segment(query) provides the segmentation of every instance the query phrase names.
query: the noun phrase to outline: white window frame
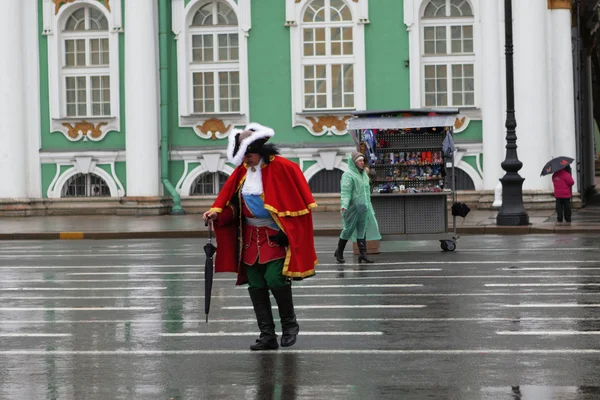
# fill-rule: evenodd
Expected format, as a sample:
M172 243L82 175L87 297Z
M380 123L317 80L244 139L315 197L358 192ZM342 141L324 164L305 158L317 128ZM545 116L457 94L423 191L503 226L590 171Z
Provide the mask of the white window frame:
M446 65L472 63L474 67L475 93L474 106L459 106L462 114L467 114L472 118L481 118L480 105L482 80L481 64L481 47L480 34L481 30L479 20L479 0L468 0L474 16L469 21L473 26L473 41L474 55L424 56L423 42L424 26L439 26L465 25L466 17L429 18L423 19L424 12L429 0L404 0L404 22L409 33L409 44L410 94L410 102L411 108L423 108L425 103L424 70L424 65ZM451 101L451 74L448 70L448 96ZM450 38L447 36L447 43L450 44Z
M48 50L48 65L50 124L51 131L59 131L70 141L86 140L101 141L111 131L120 131L120 90L119 35L122 30L122 0L110 0L110 10L106 8L105 3L94 0L80 0L76 2L63 4L55 14L55 4L50 0L44 0L43 10L43 34L47 36ZM110 79L110 107L111 115L92 116L91 100L87 100L88 108L85 116L66 116L66 76L86 76L88 83L86 90L90 90L87 98L91 99L91 91L90 76L108 75ZM65 41L68 37L86 39L88 44L90 38L97 38L101 36L109 40L109 63L107 67L102 66L79 68L75 67L65 68ZM105 31L99 32L63 32L66 22L70 15L78 9L85 6L94 8L104 14L108 22L108 35ZM69 127L84 120L100 127L102 134L96 138L86 135L79 135L76 139L68 135ZM76 73L81 70L81 74Z
M203 6L216 0L192 0L186 6L184 0L172 0L172 25L177 41L178 96L179 106L179 125L183 127L192 127L198 136L205 139L213 139L211 132L203 133L200 129L205 121L216 120L222 121L224 129L218 132L213 132L215 138L225 138L235 126L249 124L248 55L248 33L251 27L250 6L250 0L219 0L215 1L227 4L236 14L238 22L237 27L225 26L214 26L211 30L191 27L191 23L197 11ZM218 102L219 96L217 84L219 71L234 71L239 71L240 99L240 110L235 112L194 113L193 100L193 72L215 72L215 98ZM201 31L207 33L221 33L234 33L233 29L237 29L239 61L235 62L201 63L193 63L192 44L192 34L197 34ZM216 41L213 46L217 47Z
M366 79L364 25L368 23L368 0L344 0L352 15L352 21L334 22L327 24L304 23L303 18L305 11L312 0L286 0L286 25L290 28L292 87L292 118L293 126L304 126L313 136L321 136L325 134L347 135L347 129L340 130L333 126L326 126L324 130L314 131L314 120L322 116L329 117L343 117L349 115L355 110L366 110ZM354 76L354 107L345 108L309 109L304 109L304 65L326 65L329 71L332 64L353 64ZM353 56L319 56L305 57L303 53L303 29L313 27L326 28L326 38L329 37L330 27L353 27ZM328 106L331 106L331 76L327 84ZM325 46L329 46L329 40Z

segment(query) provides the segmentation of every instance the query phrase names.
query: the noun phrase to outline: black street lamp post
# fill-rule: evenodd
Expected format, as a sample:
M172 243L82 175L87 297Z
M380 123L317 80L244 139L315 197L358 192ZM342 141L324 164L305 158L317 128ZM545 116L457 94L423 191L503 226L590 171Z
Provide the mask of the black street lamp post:
M512 0L505 0L505 37L507 100L507 113L506 126L507 130L506 141L506 155L505 160L500 164L507 173L500 180L502 184L502 204L499 212L497 216L497 225L506 226L520 226L529 224L529 218L523 204L522 191L522 186L524 179L518 173L523 164L519 160L517 155L516 132L516 125L514 99L514 76L513 53L512 10Z

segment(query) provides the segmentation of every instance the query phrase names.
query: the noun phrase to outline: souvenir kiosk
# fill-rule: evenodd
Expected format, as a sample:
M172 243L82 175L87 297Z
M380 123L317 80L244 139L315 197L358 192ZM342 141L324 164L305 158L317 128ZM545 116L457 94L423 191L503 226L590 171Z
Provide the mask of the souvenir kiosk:
M448 232L448 196L455 204L454 153L453 128L458 109L411 109L411 110L355 112L353 118L348 121L348 129L359 151L364 154L371 180L371 199L383 240L439 240L443 251L455 251L457 238L455 217L453 217L453 230Z

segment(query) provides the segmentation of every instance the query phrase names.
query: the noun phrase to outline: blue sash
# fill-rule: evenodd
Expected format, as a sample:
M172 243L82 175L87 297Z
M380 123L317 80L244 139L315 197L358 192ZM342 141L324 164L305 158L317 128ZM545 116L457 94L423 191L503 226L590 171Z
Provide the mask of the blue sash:
M269 219L273 222L269 226L277 230L280 229L272 218L270 212L264 208L264 203L260 195L254 195L242 194L245 203L248 208L256 218Z

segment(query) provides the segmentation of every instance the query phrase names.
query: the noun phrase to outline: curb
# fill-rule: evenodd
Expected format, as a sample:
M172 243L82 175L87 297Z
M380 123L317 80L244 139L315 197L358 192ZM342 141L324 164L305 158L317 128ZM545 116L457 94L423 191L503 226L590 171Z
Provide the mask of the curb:
M21 240L85 240L134 239L175 239L208 238L208 230L200 230L172 231L135 231L113 232L64 232L0 233L0 241ZM457 234L464 235L484 235L488 234L499 235L551 234L567 234L600 233L600 226L596 225L590 226L557 226L551 224L510 227L493 225L483 226L463 226L457 227ZM341 228L314 229L314 237L331 237L340 235Z

